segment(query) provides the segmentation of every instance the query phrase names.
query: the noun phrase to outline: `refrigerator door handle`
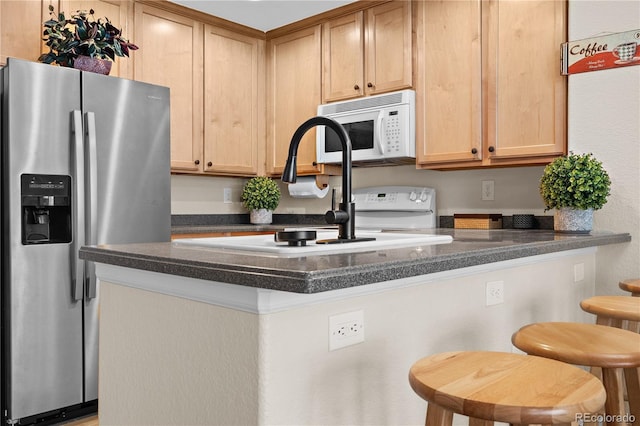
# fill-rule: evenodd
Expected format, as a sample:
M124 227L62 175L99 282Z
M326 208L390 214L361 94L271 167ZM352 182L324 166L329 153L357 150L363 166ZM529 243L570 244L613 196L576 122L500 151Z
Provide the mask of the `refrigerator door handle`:
M87 216L88 227L87 228L87 244L92 245L97 244L97 216L98 212L97 199L97 152L96 137L95 112L87 112L85 115L86 125L87 149L86 154L87 176L86 197L88 209ZM95 266L93 262L87 262L86 269L86 300L97 297L97 293L95 271Z
M80 110L72 110L71 115L73 140L71 150L73 156L72 161L75 168L75 199L73 212L75 212L74 227L74 232L75 236L72 240L71 248L72 270L72 298L77 301L83 299L84 269L85 261L79 259L78 252L81 245L85 244L85 223L84 200L84 152L83 139L82 114Z

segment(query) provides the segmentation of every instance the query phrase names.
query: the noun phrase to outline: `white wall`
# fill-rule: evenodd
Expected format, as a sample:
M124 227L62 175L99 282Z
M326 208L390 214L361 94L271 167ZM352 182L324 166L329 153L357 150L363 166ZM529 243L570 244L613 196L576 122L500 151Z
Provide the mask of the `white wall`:
M616 285L622 278L640 278L640 66L629 67L586 73L569 76L568 123L569 149L579 153L591 152L602 161L612 180L612 191L607 204L594 214L594 229L607 230L632 233L632 243L600 248L597 258L596 293L601 294L612 294L621 292ZM621 32L640 29L640 0L574 0L569 2L569 40L578 40L612 32Z
M591 152L603 162L612 179L612 193L606 206L595 213L594 229L632 233L632 243L601 248L598 258L597 294L618 293L617 282L622 279L640 276L640 66L630 66L626 68L579 74L569 77L568 127L569 149L575 152ZM457 212L493 212L506 214L521 213L544 214L544 206L538 192L538 183L543 167L533 167L441 172L417 170L412 166L354 169L353 188L377 185L406 185L431 186L437 189L438 215L450 215ZM172 214L200 214L245 213L239 199L244 179L183 176L173 175L172 180ZM640 28L640 0L571 0L569 4L569 40L591 37L606 32L619 32ZM291 199L286 193L275 213L322 214L329 208L329 198L312 200ZM480 196L481 180L495 180L495 201L482 201ZM223 187L232 187L234 204L223 204ZM340 177L330 179L332 186L340 186Z
M389 282L385 286L336 290L329 300L320 301L311 294L294 294L294 306L281 306L273 312L257 314L126 286L152 285L163 292L176 286L199 286L198 280L136 271L121 272L122 284L114 277L101 276L100 367L100 425L148 424L162 425L418 425L424 422L426 404L409 388L408 370L417 359L437 352L463 350L488 350L512 352L511 335L525 324L544 321L593 321L593 316L579 309L579 301L593 294L596 250L589 248L478 266ZM333 315L362 310L365 342L329 352L328 318ZM485 284L490 281L504 282L504 304L485 306ZM247 292L240 306L255 307L257 293ZM574 265L584 264L584 280L574 281ZM264 290L259 293L264 300L284 300L277 293ZM467 418L459 418L455 425L468 424Z
M353 188L383 185L403 185L428 186L436 189L438 215L450 215L463 212L499 212L507 215L518 213L544 214L544 205L539 195L538 184L543 167L527 167L512 169L496 169L440 172L428 170L416 170L414 166L359 168L353 170ZM240 202L241 190L246 179L220 178L173 175L172 180L172 214L201 214L246 213ZM285 185L279 182L283 197L275 213L324 214L330 206L330 196L320 199L295 199L289 196ZM481 201L481 180L493 180L495 184L495 201ZM223 187L232 188L234 204L223 204ZM330 187L341 187L341 176L330 177Z

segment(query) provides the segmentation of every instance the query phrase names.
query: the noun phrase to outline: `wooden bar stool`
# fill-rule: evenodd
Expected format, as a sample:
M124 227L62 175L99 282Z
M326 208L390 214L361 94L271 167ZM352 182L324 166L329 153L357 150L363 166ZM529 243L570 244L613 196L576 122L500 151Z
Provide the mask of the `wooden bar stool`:
M540 357L498 352L452 352L436 354L419 360L411 368L409 374L410 385L419 396L428 402L426 421L426 426L450 426L455 413L468 416L471 426L490 425L495 421L516 424L567 424L580 418L583 413L597 413L602 409L606 394L601 382L594 376L574 366Z
M602 368L602 380L607 393L607 399L605 403L605 412L608 416L607 425L625 425L630 413L635 417L635 424L640 424L640 382L638 376L638 367L640 367L640 334L625 330L601 325L563 322L545 322L524 326L512 336L512 342L519 349L529 354L541 356L576 365L598 367ZM621 381L617 369L623 369L625 377L631 413L625 412Z
M640 297L622 296L596 296L584 300L580 302L581 308L585 311L596 315L596 323L598 324L627 329L638 333L638 323L640 320Z
M630 279L619 282L619 287L623 290L628 291L632 293L632 296L639 297L640 297L640 279Z

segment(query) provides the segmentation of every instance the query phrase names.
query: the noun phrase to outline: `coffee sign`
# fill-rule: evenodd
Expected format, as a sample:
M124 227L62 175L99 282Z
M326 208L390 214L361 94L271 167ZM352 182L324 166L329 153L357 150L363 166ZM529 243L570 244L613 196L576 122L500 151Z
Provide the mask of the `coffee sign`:
M562 74L566 75L636 65L640 65L640 29L630 31L563 43L561 52Z

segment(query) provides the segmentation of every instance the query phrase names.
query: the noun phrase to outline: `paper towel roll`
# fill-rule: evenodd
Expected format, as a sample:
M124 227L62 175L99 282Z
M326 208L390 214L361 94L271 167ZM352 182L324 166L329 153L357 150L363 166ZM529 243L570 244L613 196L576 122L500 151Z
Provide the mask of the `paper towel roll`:
M304 177L298 177L296 183L288 185L289 194L295 198L322 198L326 196L329 191L329 187L328 185L323 189L318 188L316 184L316 180L314 176L308 176Z

